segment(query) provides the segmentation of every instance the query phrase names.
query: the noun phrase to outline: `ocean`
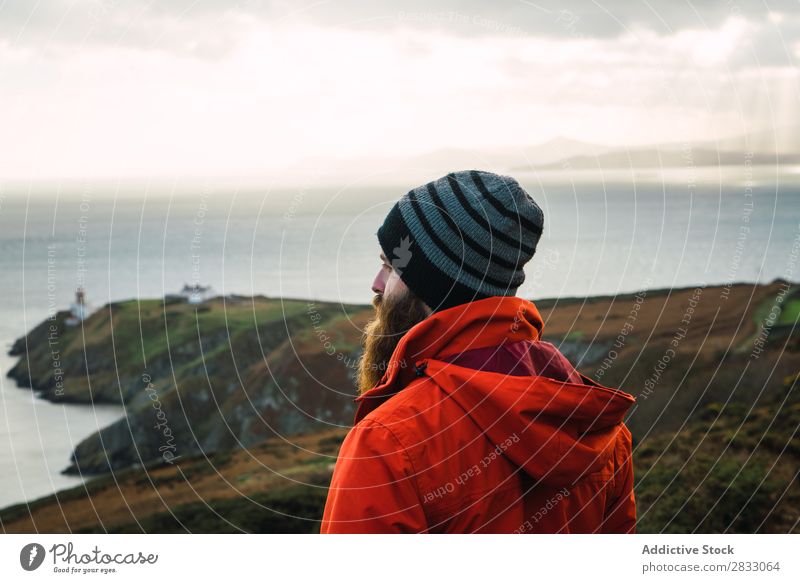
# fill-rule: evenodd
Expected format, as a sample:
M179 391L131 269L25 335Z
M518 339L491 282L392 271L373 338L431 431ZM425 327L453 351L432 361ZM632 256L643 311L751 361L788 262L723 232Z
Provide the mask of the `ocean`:
M185 284L211 285L216 294L262 295L368 304L372 298L371 283L381 261L375 232L391 206L413 184L327 187L314 185L279 189L190 184L85 182L66 185L4 185L0 191L0 294L0 337L5 353L15 340L56 310L67 309L78 286L84 286L89 307L98 309L110 301L161 296L179 291ZM531 299L623 293L646 288L668 288L739 281L768 282L779 276L794 280L800 236L800 174L794 169L759 168L739 170L722 179L716 170L669 177L653 172L631 176L611 173L576 181L521 172L517 177L545 211L545 232L518 295ZM81 478L60 475L75 444L123 414L120 406L51 405L4 377L14 358L0 356L3 419L0 428L0 507L32 499L81 483Z

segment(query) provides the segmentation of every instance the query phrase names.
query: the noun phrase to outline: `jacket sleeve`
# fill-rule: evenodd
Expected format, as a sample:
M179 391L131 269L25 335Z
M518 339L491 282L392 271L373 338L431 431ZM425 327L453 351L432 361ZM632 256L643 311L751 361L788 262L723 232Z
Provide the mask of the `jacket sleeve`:
M351 429L342 444L334 470L320 529L320 533L407 533L422 532L427 529L427 522L422 506L416 482L416 473L406 450L393 432L387 427L373 420L365 419Z
M619 533L636 534L636 505L634 491L634 477L632 455L632 439L630 430L622 423L615 453L617 461L615 471L613 494L607 506L602 529L602 533Z

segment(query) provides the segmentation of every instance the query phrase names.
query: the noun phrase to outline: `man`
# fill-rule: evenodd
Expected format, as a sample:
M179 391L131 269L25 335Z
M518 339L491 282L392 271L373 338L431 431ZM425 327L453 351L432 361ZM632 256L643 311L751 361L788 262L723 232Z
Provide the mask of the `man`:
M391 210L377 233L383 263L372 285L376 315L364 332L364 354L359 363L359 393L355 424L343 442L334 471L321 526L322 533L634 533L636 520L630 433L622 419L636 399L623 391L601 386L578 372L552 344L541 340L543 321L533 302L514 296L524 279L523 265L533 256L543 228L543 211L513 178L474 170L455 172L408 192Z

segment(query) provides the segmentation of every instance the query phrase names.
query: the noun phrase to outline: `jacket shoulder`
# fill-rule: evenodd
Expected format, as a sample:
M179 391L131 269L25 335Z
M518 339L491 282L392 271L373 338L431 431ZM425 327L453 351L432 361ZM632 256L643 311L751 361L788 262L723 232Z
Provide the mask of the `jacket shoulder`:
M396 393L365 416L359 423L367 422L380 424L394 429L398 424L407 424L411 420L425 414L442 399L444 395L435 383L429 377L422 377L414 380L401 390Z

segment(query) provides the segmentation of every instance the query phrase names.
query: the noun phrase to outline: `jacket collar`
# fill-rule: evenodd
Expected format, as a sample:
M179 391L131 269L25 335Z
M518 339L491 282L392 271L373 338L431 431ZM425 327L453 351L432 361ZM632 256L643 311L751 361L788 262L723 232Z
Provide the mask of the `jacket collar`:
M423 373L427 359L435 359L460 353L467 350L496 346L505 341L539 340L543 331L544 323L534 303L528 300L514 296L494 296L463 304L434 313L413 327L401 338L387 365L387 369L378 385L354 399L358 404L354 423L358 423L362 418Z

